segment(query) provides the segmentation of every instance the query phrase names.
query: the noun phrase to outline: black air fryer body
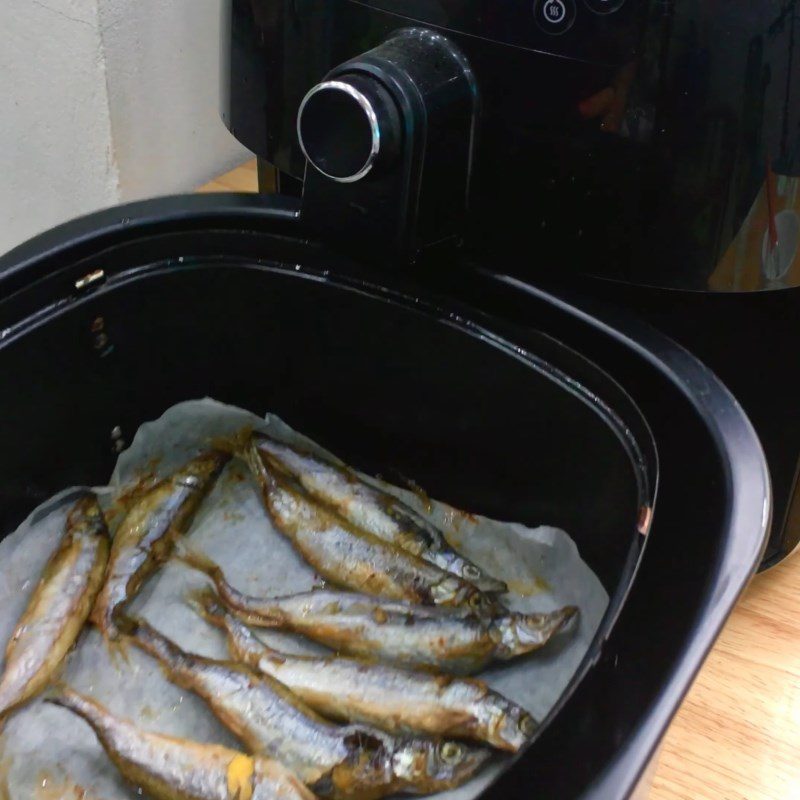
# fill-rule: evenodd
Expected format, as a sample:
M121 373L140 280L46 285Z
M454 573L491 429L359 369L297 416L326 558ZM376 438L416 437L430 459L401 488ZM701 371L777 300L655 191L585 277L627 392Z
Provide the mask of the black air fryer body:
M796 0L755 0L749 3L625 0L525 0L501 3L460 0L307 0L301 3L231 0L230 47L223 116L233 133L265 162L277 167L281 192L298 195L307 172L295 121L305 94L343 64L378 46L399 29L412 26L443 34L466 56L479 97L465 223L436 231L443 236L463 234L465 259L489 266L523 282L563 288L629 308L667 332L705 360L733 390L753 420L767 451L775 492L774 524L766 559L771 564L793 550L800 536L800 521L789 523L800 460L800 418L790 386L798 381L796 353L800 350L800 259L795 259L800 161L800 58L795 49L797 30ZM436 199L439 209L458 207L458 197L445 193Z

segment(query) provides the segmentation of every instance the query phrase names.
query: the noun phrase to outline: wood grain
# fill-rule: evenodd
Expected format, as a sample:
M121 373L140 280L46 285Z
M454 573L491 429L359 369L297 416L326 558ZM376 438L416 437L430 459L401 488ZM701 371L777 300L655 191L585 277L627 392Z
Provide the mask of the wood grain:
M655 800L800 800L800 558L795 558L754 579L728 623L667 736L651 797Z
M655 778L650 800L800 800L800 555L753 580L701 672L665 740L661 759ZM255 191L258 183L254 161L204 186L203 191Z

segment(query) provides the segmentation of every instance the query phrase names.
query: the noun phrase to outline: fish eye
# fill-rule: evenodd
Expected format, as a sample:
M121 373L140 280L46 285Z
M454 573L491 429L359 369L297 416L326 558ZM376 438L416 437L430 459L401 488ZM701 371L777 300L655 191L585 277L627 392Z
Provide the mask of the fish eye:
M484 607L485 603L485 599L480 593L476 593L471 595L468 601L468 606L474 609L479 609Z
M519 720L518 725L520 732L526 737L531 737L535 732L537 728L537 725L534 719L528 714L523 714Z
M470 564L465 564L463 567L463 576L468 579L473 580L479 579L482 575L481 570L477 566Z
M464 751L463 747L455 742L448 741L441 744L440 751L440 756L445 763L451 765L457 764L461 760Z

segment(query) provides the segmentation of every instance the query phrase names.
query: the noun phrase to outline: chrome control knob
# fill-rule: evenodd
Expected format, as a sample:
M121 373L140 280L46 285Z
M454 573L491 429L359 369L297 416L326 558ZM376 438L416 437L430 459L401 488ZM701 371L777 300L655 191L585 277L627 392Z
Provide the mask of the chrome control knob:
M353 183L361 180L374 171L389 165L399 152L402 136L402 125L399 110L390 93L380 81L365 74L349 73L319 84L310 90L302 102L298 113L297 128L300 146L308 162L323 175L338 183Z

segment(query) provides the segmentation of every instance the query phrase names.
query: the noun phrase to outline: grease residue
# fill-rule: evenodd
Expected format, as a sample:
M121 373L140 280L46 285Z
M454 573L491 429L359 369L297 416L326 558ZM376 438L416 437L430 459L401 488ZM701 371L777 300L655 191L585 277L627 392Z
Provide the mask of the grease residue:
M551 591L551 587L545 579L538 576L530 576L532 577L506 579L506 583L510 592L523 597L531 597Z
M227 436L214 437L208 440L210 447L217 450L236 456L244 452L249 443L250 438L253 432L253 426L247 425L236 432Z
M457 550L462 549L465 536L470 533L471 527L478 522L477 518L472 515L448 505L444 509L442 513L442 520L440 526L445 539L450 546Z
M426 513L431 513L433 510L433 504L430 497L423 488L418 485L413 479L404 479L405 482L409 490L414 493L422 505Z
M442 530L445 541L455 550L460 551L463 547L463 532L454 526L448 524L448 526Z

